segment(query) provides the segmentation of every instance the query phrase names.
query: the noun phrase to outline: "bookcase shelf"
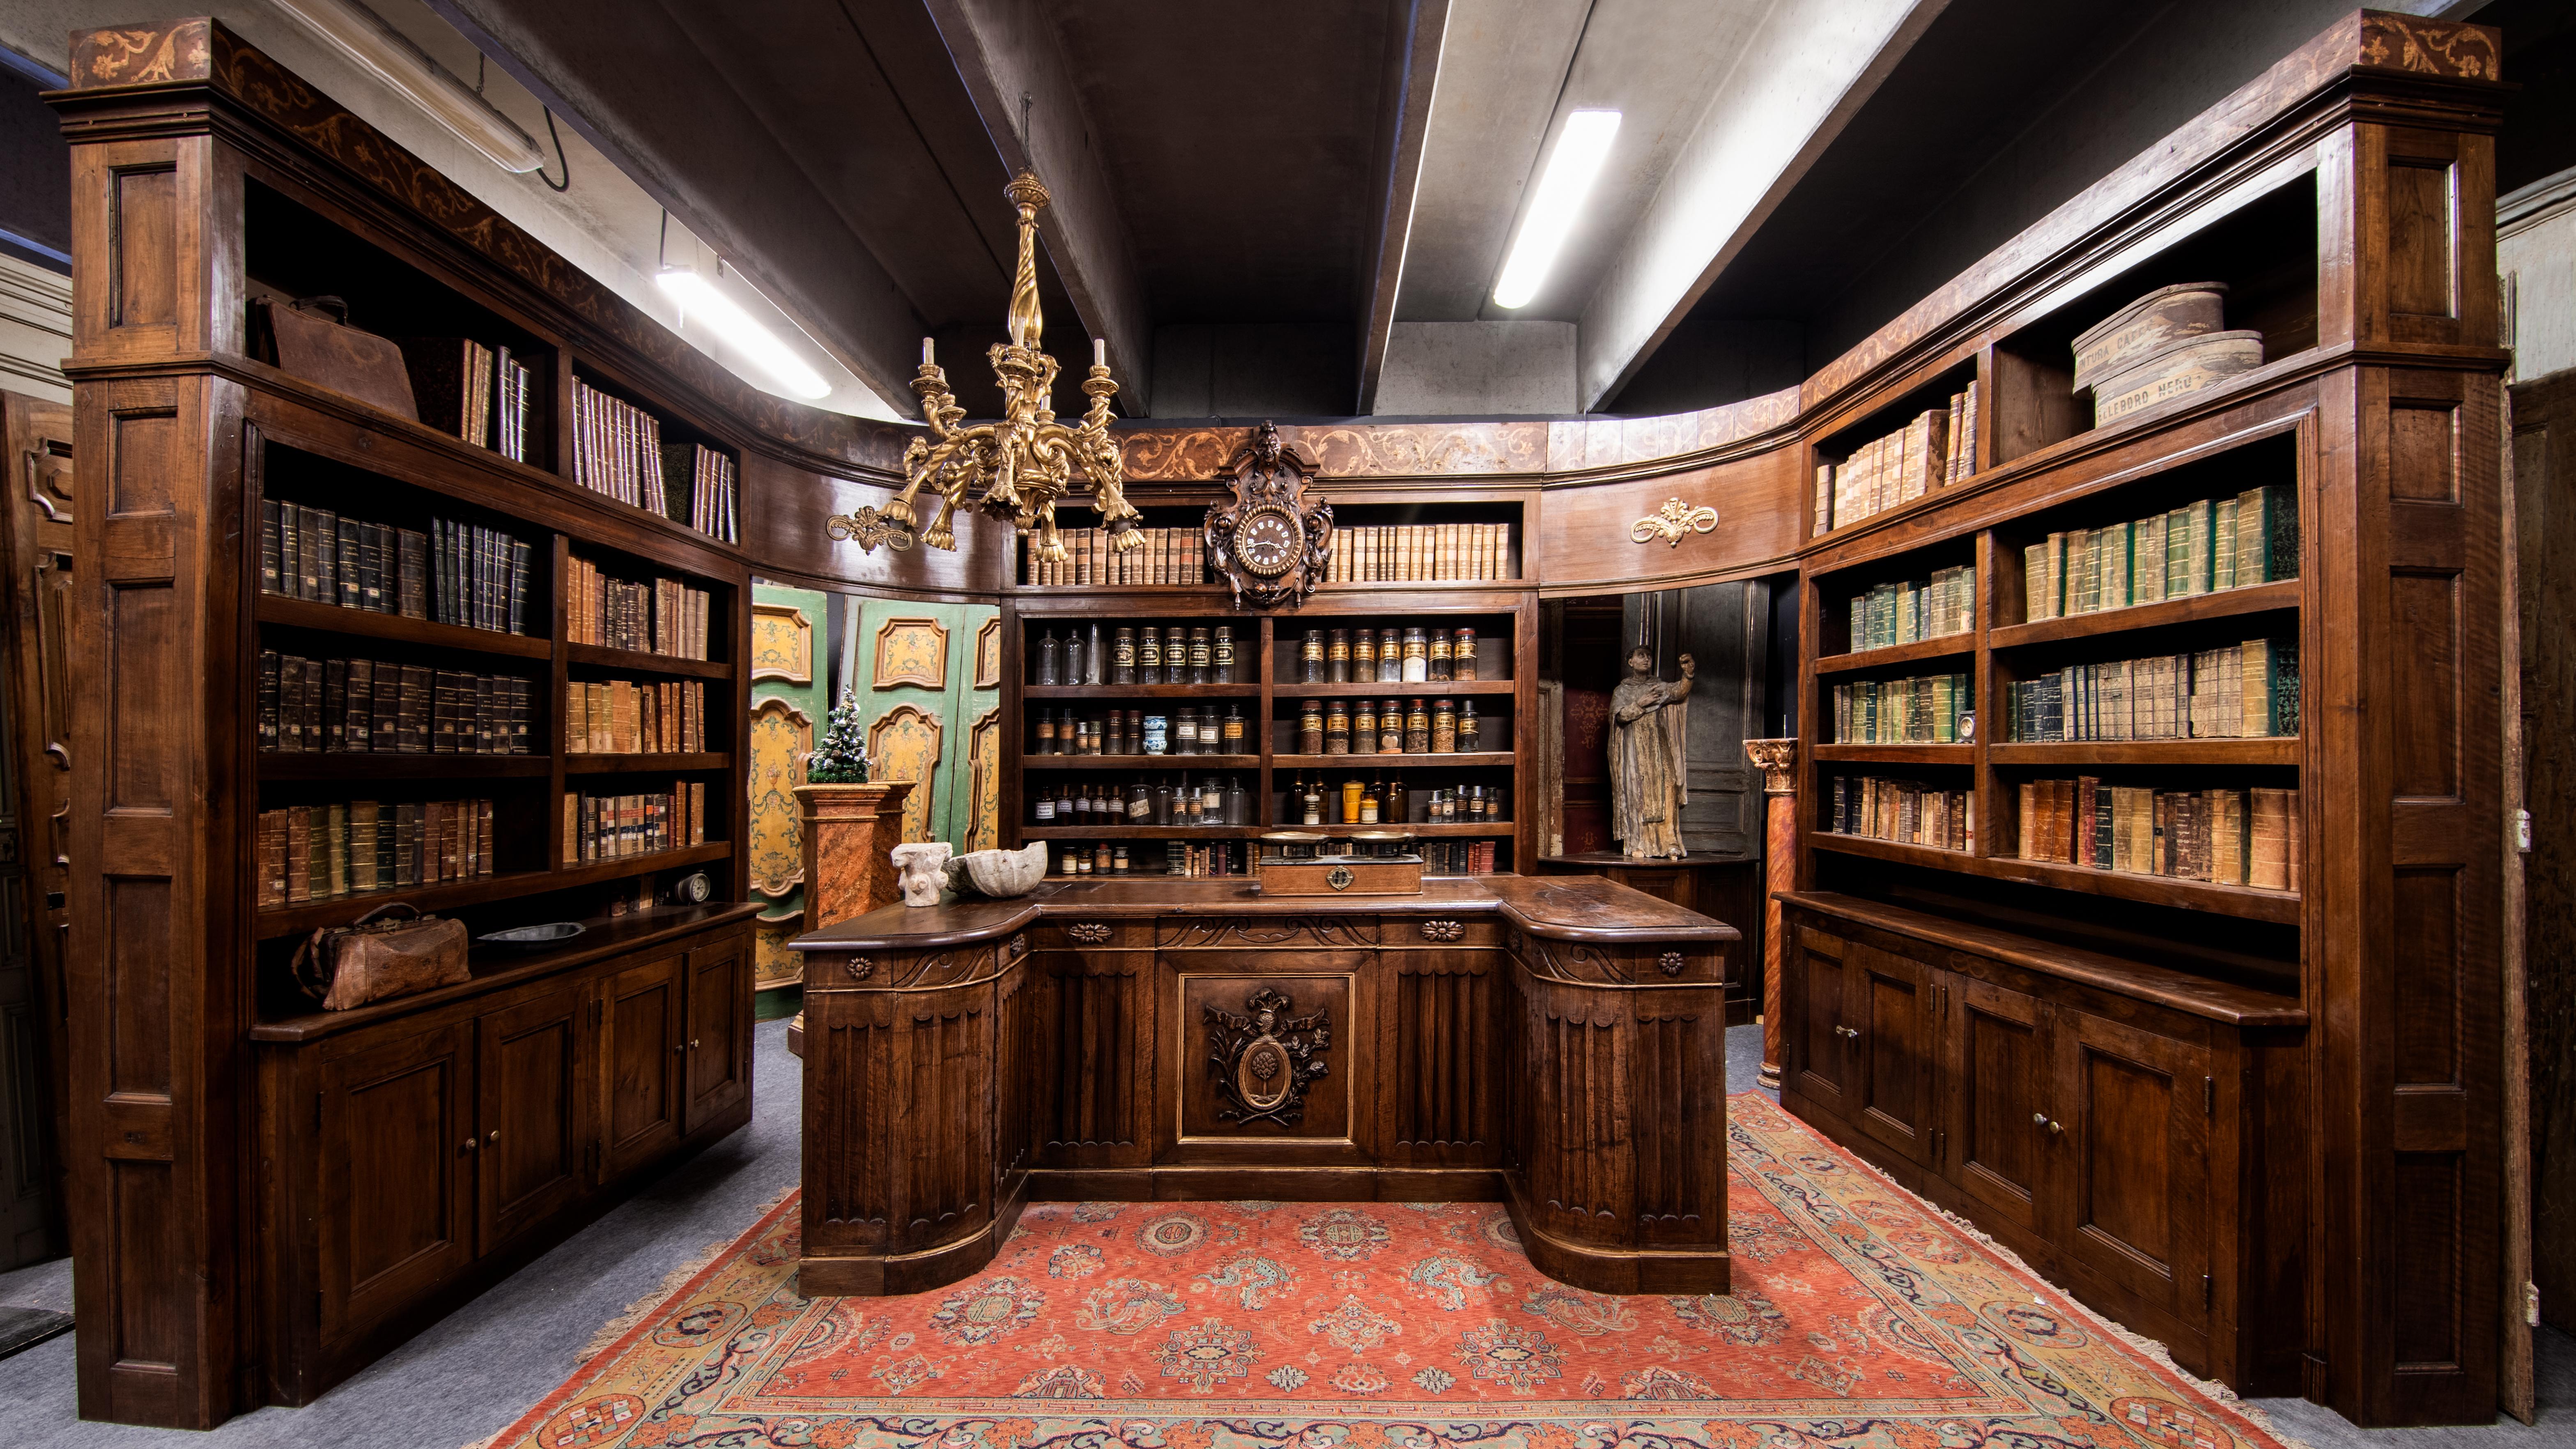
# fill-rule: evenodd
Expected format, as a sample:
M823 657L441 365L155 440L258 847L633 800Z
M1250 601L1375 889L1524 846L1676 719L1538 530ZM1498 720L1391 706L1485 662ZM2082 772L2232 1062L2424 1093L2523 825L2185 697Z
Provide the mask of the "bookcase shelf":
M1197 769L1229 769L1246 770L1258 768L1263 760L1259 754L1172 755L1117 755L1035 754L1022 757L1024 769L1035 771L1167 771Z
M2028 623L1997 624L1989 632L1990 648L2007 649L2220 619L2299 609L2303 596L2300 580L2292 579ZM1819 661L1820 673L1827 662Z
M502 873L430 885L381 890L258 910L255 933L263 939L300 934L311 930L348 924L376 907L398 901L417 907L424 913L448 911L550 891L563 885L557 872L541 870Z
M1515 834L1516 824L1508 821L1483 824L1440 823L1356 825L1307 825L1288 823L1196 827L1147 825L1025 826L1020 833L1028 840L1165 839L1186 841L1255 839L1274 831L1298 831L1340 836L1362 831L1398 831L1416 838L1507 838Z
M2301 762L2302 740L2294 737L2220 738L2151 741L2047 743L1994 743L1987 747L1988 762L1997 766L2192 765L2215 766L2298 766Z
M1399 769L1422 769L1449 766L1509 766L1515 763L1516 753L1508 751L1485 751L1473 753L1417 754L1356 753L1341 755L1276 754L1271 757L1274 768L1299 770L1346 768Z
M1822 657L1816 661L1815 670L1819 675L1846 673L1933 660L1972 657L1976 651L1973 633L1937 637L1863 651Z
M1173 699L1201 701L1249 700L1260 696L1262 686L1257 682L1239 681L1227 684L1084 685L1024 686L1021 693L1027 700Z
M1934 868L1988 878L2154 905L2183 908L2228 917L2289 925L2298 923L2301 899L2298 893L2219 884L2182 878L2096 869L2079 865L1973 854L1869 838L1817 832L1808 837L1813 849Z
M1388 691L1405 697L1509 696L1516 692L1516 683L1508 679L1480 679L1472 682L1417 681L1409 683L1393 683L1382 681L1316 684L1275 683L1269 688L1273 698L1378 698Z
M419 646L432 649L541 660L552 657L553 640L541 635L516 635L500 631L461 627L408 617L259 593L253 613L257 622Z
M721 660L698 660L639 651L632 651L578 643L565 643L564 649L567 662L584 666L698 679L722 679L731 677L732 665Z
M549 775L553 763L547 755L431 754L383 752L331 753L273 751L258 754L259 778L263 781L363 781L377 779L434 780L541 777Z
M1821 744L1814 748L1815 757L1820 761L1936 764L1973 764L1977 746L1971 743L1855 743L1851 744Z
M563 770L568 775L623 773L687 772L732 768L732 755L720 752L669 753L605 753L579 752L563 755Z

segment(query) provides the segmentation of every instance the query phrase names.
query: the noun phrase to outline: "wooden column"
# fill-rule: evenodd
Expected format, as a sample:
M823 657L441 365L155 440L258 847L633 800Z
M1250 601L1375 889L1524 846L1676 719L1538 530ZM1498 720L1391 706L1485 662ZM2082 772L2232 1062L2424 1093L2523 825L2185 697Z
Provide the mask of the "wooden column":
M861 784L810 784L794 787L800 810L807 931L816 930L893 902L899 895L888 850L902 840L902 816L912 781Z
M1763 1088L1779 1090L1783 1055L1782 967L1783 955L1781 906L1771 893L1796 888L1796 785L1797 741L1794 737L1745 740L1747 754L1765 773L1766 832L1765 836L1764 975L1762 990L1762 1051L1757 1080Z

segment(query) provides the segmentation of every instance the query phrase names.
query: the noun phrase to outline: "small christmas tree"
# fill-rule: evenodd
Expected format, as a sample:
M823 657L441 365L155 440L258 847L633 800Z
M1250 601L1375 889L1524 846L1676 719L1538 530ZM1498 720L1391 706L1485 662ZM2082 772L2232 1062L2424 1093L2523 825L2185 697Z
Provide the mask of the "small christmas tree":
M813 784L868 784L869 770L858 707L846 690L840 702L830 712L825 733L808 757L807 782Z

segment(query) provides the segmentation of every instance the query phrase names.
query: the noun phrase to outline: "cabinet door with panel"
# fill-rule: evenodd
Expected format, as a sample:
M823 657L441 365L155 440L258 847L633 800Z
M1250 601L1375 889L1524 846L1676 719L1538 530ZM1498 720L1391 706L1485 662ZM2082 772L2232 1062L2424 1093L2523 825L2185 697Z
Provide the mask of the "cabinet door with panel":
M604 982L599 1040L602 1088L603 1176L613 1178L675 1144L684 1131L686 954L673 952L618 971Z
M2205 1327L2209 1238L2207 1153L2210 1091L2208 1052L2198 1044L2150 1033L2061 1006L2052 1012L2049 1148L2059 1183L2052 1195L2054 1222L2043 1229L2071 1260L2192 1327Z
M1850 1063L1847 1071L1849 1120L1864 1134L1914 1163L1929 1166L1938 1114L1934 1075L1940 1030L1936 977L1943 974L1919 961L1853 942L1846 948L1842 1037Z
M733 935L692 949L686 955L686 1073L685 1130L692 1131L741 1103L748 1096L752 1052L750 1034L751 1001L750 960L742 938Z
M479 1143L472 1120L473 1026L463 1022L364 1041L325 1061L320 1074L319 1146L320 1338L336 1343L376 1323L467 1267L475 1256L473 1186Z
M1952 975L1947 982L1945 1176L1966 1195L2025 1230L2039 1230L2051 1132L2044 1102L2050 1074L2048 1009L2038 998L1969 977Z
M594 1094L584 1089L590 1059L589 992L569 981L535 1000L484 1014L477 1019L477 1126L482 1132L478 1171L478 1239L480 1251L488 1253L580 1196L587 1187L595 1131L592 1119Z
M1786 1033L1792 1059L1787 1065L1786 1079L1809 1104L1838 1116L1847 1116L1847 1028L1843 1018L1847 971L1845 955L1854 948L1840 938L1802 926L1796 933L1798 967L1795 981L1786 984L1797 1004Z

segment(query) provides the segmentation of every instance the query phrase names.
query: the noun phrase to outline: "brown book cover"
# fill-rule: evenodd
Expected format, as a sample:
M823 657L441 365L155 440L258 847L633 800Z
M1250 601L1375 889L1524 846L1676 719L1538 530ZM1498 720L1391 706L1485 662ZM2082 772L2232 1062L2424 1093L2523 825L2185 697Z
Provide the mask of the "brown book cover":
M2290 890L2289 859L2293 823L2288 803L2292 792L2274 788L2257 788L2252 791L2252 815L2249 844L2248 885L2260 889Z

